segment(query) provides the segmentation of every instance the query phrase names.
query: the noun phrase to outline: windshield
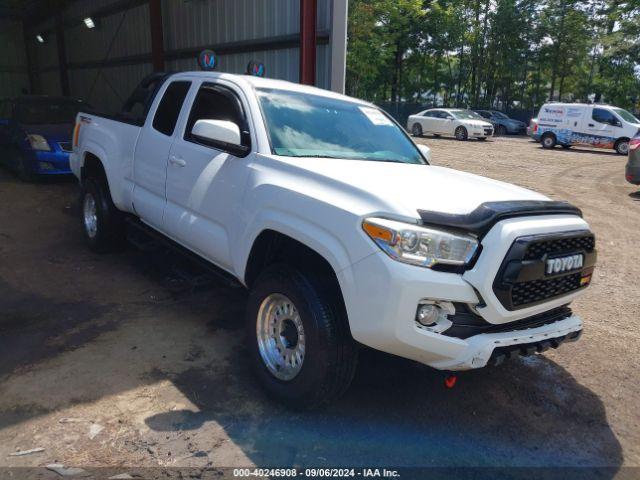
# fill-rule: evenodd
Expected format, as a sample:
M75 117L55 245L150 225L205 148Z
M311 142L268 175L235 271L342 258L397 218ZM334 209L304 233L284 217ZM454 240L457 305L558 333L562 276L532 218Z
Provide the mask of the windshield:
M87 110L87 104L81 101L52 99L39 99L19 102L16 106L16 116L18 122L25 125L48 124L73 124L77 113L81 110Z
M424 164L424 160L417 148L404 132L384 113L379 109L342 100L315 95L272 89L258 89L258 93L271 143L272 152L277 155L293 157L317 157Z
M626 121L632 123L636 123L636 124L640 123L640 119L639 121L634 115L627 111L623 109L617 108L615 108L612 110Z
M476 119L483 120L483 118L478 114L474 112L467 110L453 110L450 112L455 118L460 119Z

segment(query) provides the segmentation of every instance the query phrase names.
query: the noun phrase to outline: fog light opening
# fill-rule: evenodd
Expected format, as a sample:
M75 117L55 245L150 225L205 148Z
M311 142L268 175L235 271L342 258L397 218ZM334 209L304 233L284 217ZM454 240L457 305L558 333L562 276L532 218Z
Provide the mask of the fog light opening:
M443 332L452 326L453 322L447 318L455 313L455 308L452 303L432 300L425 300L420 302L417 309L415 320L418 327L435 333L439 333Z

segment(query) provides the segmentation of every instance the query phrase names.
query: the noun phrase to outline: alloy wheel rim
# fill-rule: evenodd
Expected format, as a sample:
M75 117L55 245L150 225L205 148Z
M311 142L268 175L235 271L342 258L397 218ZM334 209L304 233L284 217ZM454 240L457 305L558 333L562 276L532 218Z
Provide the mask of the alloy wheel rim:
M96 204L93 195L87 193L84 198L83 205L83 218L84 222L85 230L87 234L90 238L94 238L97 234L97 217Z
M257 340L260 354L263 361L270 373L280 380L289 381L296 377L302 369L306 348L306 339L302 322L299 312L294 303L283 294L275 293L269 295L262 301L258 313L256 327Z

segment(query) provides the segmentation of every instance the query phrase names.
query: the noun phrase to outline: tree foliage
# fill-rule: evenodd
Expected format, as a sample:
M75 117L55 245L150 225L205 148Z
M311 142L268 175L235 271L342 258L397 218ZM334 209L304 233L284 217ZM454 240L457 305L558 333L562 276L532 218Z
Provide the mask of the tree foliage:
M436 105L534 109L546 100L607 102L637 110L640 99L640 0L350 0L347 67L347 90L349 94L375 101L402 101L428 103Z

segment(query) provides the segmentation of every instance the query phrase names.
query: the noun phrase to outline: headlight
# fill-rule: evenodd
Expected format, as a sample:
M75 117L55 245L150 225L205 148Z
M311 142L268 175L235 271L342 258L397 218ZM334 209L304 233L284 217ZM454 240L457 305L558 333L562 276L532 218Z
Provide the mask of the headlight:
M34 134L27 135L27 140L29 141L31 148L35 150L50 151L51 149L48 143L44 137L40 135Z
M363 221L363 229L379 247L394 259L406 263L427 267L431 267L436 264L464 265L471 261L478 247L477 239L471 236L454 234L448 232L380 218L368 218Z

